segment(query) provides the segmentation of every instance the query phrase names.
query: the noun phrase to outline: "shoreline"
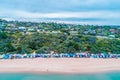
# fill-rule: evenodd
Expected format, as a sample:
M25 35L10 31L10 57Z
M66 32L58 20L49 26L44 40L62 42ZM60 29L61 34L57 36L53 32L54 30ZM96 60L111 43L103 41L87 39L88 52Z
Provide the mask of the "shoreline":
M44 75L84 75L95 74L99 74L110 73L114 72L112 73L116 72L114 73L119 72L120 72L120 70L111 70L107 71L102 71L96 72L98 71L94 72L44 72L40 71L42 72L38 71L40 72L34 71L35 72L30 71L26 72L28 71L24 72L26 71L14 71L4 72L0 72L0 74L31 74Z
M23 59L7 60L0 60L0 73L25 73L42 74L89 74L109 72L120 71L120 63L119 65L120 59L99 59L87 58L89 59L85 58L81 59L82 58L51 58L43 59L45 58L40 59L42 58L38 58L36 59Z

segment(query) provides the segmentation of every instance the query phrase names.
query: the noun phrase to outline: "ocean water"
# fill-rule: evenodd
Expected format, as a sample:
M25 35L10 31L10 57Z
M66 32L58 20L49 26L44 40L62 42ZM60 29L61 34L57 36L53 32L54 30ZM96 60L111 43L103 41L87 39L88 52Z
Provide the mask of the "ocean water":
M56 74L24 74L26 73L21 74L17 73L18 74L14 73L15 74L11 73L13 74L4 74L6 73L2 74L1 72L0 76L0 80L120 80L120 72L112 72L110 73L93 74L82 74L70 75L66 75L58 74L60 75Z

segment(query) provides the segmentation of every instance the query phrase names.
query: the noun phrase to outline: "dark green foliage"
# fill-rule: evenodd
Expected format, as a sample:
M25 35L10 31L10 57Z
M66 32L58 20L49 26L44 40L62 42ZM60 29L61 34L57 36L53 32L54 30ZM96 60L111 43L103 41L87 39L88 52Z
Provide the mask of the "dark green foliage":
M7 33L1 32L0 33L0 39L6 39L8 37Z
M31 53L35 51L38 53L49 53L51 51L55 51L59 53L74 53L79 52L90 51L92 53L105 52L120 53L120 40L116 39L98 39L94 37L81 35L66 35L62 33L60 34L50 34L38 33L22 35L18 35L18 33L12 34L10 34L2 32L1 34L0 32L1 37L0 42L0 53L14 52L15 53Z

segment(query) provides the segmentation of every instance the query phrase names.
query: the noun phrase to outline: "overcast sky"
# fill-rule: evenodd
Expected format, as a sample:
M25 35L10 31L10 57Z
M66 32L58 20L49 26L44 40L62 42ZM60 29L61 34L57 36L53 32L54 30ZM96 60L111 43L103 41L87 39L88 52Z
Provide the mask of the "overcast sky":
M73 23L88 24L92 24L109 25L120 25L120 0L0 0L0 18L8 20L17 20L34 21L51 21L60 22Z

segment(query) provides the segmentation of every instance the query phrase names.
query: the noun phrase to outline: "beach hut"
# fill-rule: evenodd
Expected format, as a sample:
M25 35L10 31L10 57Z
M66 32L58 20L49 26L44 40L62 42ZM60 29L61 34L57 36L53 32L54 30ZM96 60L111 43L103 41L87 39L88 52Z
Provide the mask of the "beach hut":
M69 53L69 57L74 58L78 57L77 56L77 54L73 53Z
M12 57L12 59L15 59L16 54L13 54Z
M86 58L86 53L84 53L86 52L82 53L83 58Z
M114 57L112 58L118 58L117 54L113 54Z
M39 54L35 54L36 59L37 58L41 57L41 55Z
M103 57L104 58L108 58L108 56L106 52L104 52L101 54Z
M67 53L65 53L64 55L63 53L63 57L68 58L71 56Z
M117 57L120 58L120 54L117 54Z
M90 58L90 56L91 56L89 52L88 51L86 52L85 53L86 58Z
M18 59L18 54L14 54L14 58L17 59Z
M0 59L3 59L5 57L2 55L0 55Z
M113 54L109 54L109 58L113 58Z
M20 59L22 58L22 54L17 54L17 58Z
M93 58L97 58L97 54L93 54Z
M79 58L83 58L83 53L79 53Z
M10 56L10 59L14 59L14 57L12 53Z
M50 58L51 56L51 54L41 54L42 56L42 58Z
M63 53L58 54L60 55L60 58L63 58Z
M61 56L57 53L56 53L54 54L53 55L54 58L59 58Z
M90 53L87 51L83 53L83 57L88 58L90 58L91 54L90 56Z
M103 57L101 53L98 53L98 57L100 58L104 58Z
M9 59L9 55L11 54L6 53L8 54L4 54L4 59Z
M32 58L31 55L32 54L27 54L27 58Z
M27 54L25 54L27 53L23 54L23 58L27 58Z
M76 53L76 57L79 58L79 53Z
M92 52L91 57L94 58L94 54Z
M12 54L9 54L9 59L13 58L12 57Z

